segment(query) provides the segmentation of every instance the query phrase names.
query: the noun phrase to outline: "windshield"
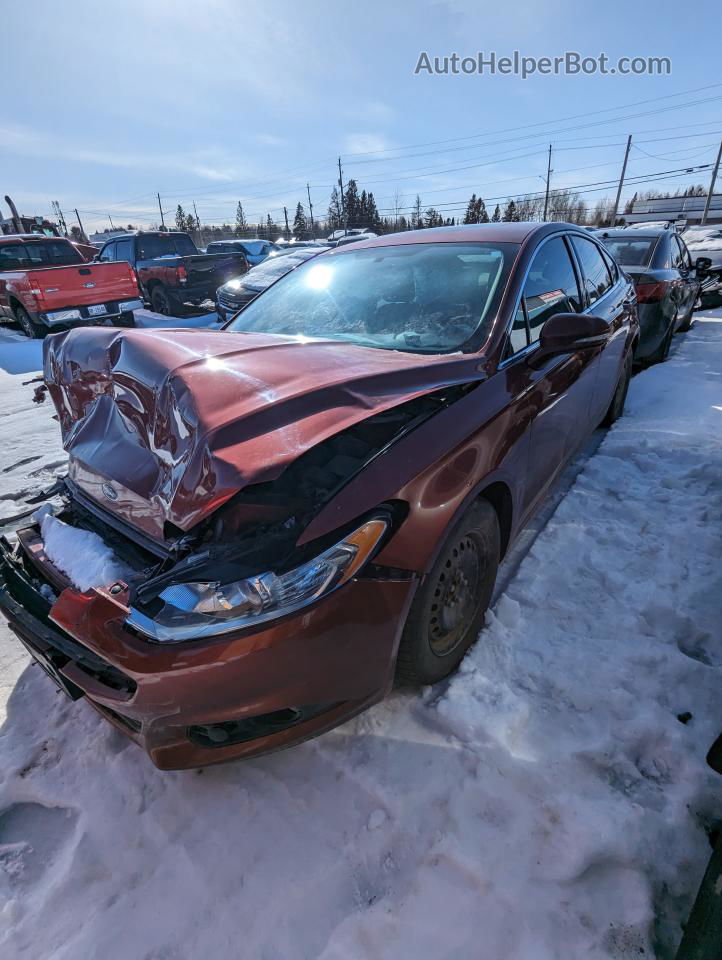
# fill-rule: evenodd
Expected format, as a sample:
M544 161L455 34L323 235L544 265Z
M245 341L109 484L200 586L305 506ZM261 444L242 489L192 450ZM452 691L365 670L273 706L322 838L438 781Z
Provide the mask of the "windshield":
M239 281L243 286L258 287L266 287L279 278L312 256L316 255L318 251L309 251L308 256L301 256L301 250L294 255L280 256L265 260L259 265L254 267Z
M336 339L373 347L423 353L447 353L461 349L472 337L479 339L490 325L519 245L508 243L430 243L368 248L315 259L294 270L250 304L226 329L234 331Z
M656 243L656 238L643 238L633 239L625 237L621 238L607 237L601 241L621 266L647 266L650 262L653 250Z

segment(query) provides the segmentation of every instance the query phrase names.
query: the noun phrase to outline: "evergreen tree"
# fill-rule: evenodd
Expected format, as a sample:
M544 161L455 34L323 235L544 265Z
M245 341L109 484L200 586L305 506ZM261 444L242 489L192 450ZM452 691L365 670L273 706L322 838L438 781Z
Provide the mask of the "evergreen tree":
M185 230L192 234L199 233L198 223L194 214L189 213L186 218L186 225Z
M425 211L423 222L423 225L427 228L437 227L443 225L443 218L435 208L431 207Z
M508 201L503 215L502 220L506 222L519 222L519 217L516 205L513 199Z
M463 221L464 224L475 224L479 222L479 202L483 203L483 201L478 201L474 192L472 195L467 205L467 206Z
M421 210L421 203L420 196L417 194L412 211L410 223L411 223L411 229L419 229L423 226L423 222Z
M346 224L349 228L361 226L360 219L360 201L356 181L353 179L349 179L344 196L345 206Z
M267 216L265 225L266 235L268 239L272 241L277 238L278 228L276 224L269 213Z
M383 224L377 208L373 193L369 191L367 198L367 209L368 227L371 231L379 233L384 231Z
M489 217L484 201L479 197L479 216L477 222L480 223L489 223Z
M501 214L499 205L497 204L495 208L494 212L491 218L491 222L499 222L501 219Z
M308 236L308 225L305 213L304 208L301 202L298 202L293 223L293 234L296 239L301 240L305 240Z
M242 237L248 229L248 225L246 220L241 202L239 201L237 205L236 214L235 231L234 229L235 236Z
M180 231L185 231L187 221L185 212L180 204L178 204L175 216L176 229Z
M326 219L326 228L330 234L335 230L340 229L343 225L342 213L339 193L338 189L334 186L332 191Z

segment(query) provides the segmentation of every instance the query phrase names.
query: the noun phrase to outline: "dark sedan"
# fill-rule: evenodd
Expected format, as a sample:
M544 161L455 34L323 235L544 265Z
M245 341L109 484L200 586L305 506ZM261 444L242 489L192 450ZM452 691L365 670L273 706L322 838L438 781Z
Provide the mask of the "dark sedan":
M633 286L592 235L570 224L503 223L422 230L378 238L330 251L290 272L249 305L223 331L82 329L51 337L45 351L45 376L69 456L68 476L60 485L63 506L0 542L0 606L25 645L71 697L83 697L163 768L199 766L288 746L334 726L386 695L393 683L420 685L438 682L456 668L482 628L500 562L566 463L600 423L609 425L622 414L638 332ZM103 551L103 565L72 562L92 549Z
M642 227L600 231L598 236L628 276L633 280L636 293L641 336L635 360L644 364L662 362L667 358L674 333L688 330L693 322L693 311L699 294L702 274L709 261L693 262L684 241L672 227Z
M249 303L281 277L309 259L324 251L325 247L315 246L306 246L271 257L252 269L243 277L235 278L218 288L216 295L216 309L221 321L225 322L227 318Z

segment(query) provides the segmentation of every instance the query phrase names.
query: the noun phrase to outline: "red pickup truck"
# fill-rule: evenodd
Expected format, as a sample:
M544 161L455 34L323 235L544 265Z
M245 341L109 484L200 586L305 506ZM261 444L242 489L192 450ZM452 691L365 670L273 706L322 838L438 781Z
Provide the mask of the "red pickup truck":
M0 321L17 321L28 336L42 338L48 333L72 327L99 324L128 327L133 324L133 310L143 307L132 268L125 262L89 263L68 239L30 234L0 235Z

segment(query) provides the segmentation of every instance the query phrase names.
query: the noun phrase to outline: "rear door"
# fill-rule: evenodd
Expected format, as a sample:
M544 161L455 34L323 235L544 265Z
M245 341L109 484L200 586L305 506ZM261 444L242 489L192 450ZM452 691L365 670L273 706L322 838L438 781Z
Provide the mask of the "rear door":
M678 270L680 278L678 304L678 319L680 320L689 313L693 306L698 294L699 284L692 266L690 254L683 241L678 235L674 234L671 236L673 256L673 266Z
M591 408L591 428L598 426L609 406L620 376L633 308L628 296L629 289L616 264L606 251L591 238L574 234L572 238L572 246L576 256L584 288L585 310L605 320L609 327L609 338L604 346L594 351L599 356L596 362L597 370Z

